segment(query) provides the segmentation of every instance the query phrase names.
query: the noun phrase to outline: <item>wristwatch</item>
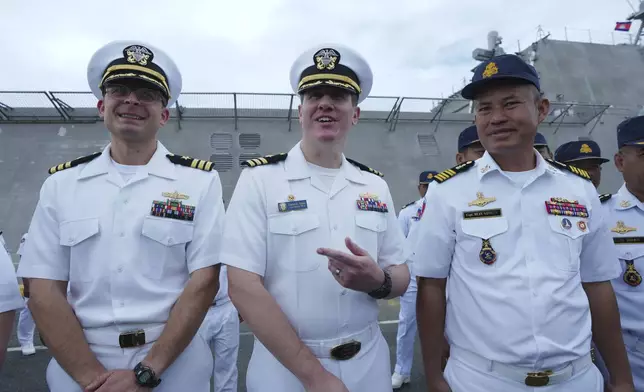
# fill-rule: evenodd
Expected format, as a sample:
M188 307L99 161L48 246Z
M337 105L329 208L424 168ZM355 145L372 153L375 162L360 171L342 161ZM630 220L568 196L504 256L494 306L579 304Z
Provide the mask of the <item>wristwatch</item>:
M160 384L161 380L157 378L154 372L150 367L146 366L139 362L134 368L135 378L138 385L144 387L152 388L156 387Z
M392 287L392 282L391 277L388 271L384 268L384 282L379 288L368 293L370 296L376 299L382 299L386 297L390 294Z

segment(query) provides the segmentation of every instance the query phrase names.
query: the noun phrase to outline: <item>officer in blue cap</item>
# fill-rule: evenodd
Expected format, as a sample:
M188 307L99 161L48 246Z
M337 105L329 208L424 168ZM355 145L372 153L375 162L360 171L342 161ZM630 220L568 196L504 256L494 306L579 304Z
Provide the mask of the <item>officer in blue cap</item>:
M407 290L400 300L399 322L398 324L396 352L396 363L392 379L392 389L399 389L403 384L410 382L411 369L413 361L415 337L417 332L416 315L416 299L417 287L415 278L412 277ZM421 218L425 210L425 197L429 184L434 181L434 176L439 173L435 171L423 171L419 177L418 190L421 197L417 201L409 203L401 209L398 218L399 223L405 236L408 237L410 232Z
M548 144L544 135L538 132L537 132L535 136L534 144L534 148L541 154L544 159L553 159L553 156Z
M560 162L575 166L588 172L595 187L599 187L601 180L601 165L609 161L608 159L601 157L601 151L599 146L595 141L589 140L571 141L563 144L556 149L554 159Z
M459 164L469 161L473 161L481 157L485 151L479 140L476 127L477 126L473 125L460 132L458 139L458 151L456 155L456 162Z
M644 116L638 116L623 121L617 128L618 151L614 157L616 167L623 174L624 184L615 195L601 195L600 197L609 214L608 218L614 242L619 253L622 274L612 281L620 311L622 332L636 389L638 391L644 390L644 312L644 284L642 284L642 275L644 271L644 238L638 232L644 231Z
M540 92L540 80L535 68L516 55L501 55L484 62L475 69L472 82L462 90L463 97L473 100L477 133L486 153L479 159L461 164L437 174L425 198L431 211L425 214L413 231L414 241L409 252L417 282L417 319L428 389L439 392L454 391L483 392L492 391L523 392L546 386L549 392L598 391L603 387L601 373L592 365L591 336L609 368L612 391L633 391L633 381L619 326L619 313L610 281L620 275L620 265L600 201L587 173L577 168L543 158L534 147L538 125L548 116L550 105ZM445 369L441 371L444 334L448 339L450 356ZM445 298L449 279L449 302Z

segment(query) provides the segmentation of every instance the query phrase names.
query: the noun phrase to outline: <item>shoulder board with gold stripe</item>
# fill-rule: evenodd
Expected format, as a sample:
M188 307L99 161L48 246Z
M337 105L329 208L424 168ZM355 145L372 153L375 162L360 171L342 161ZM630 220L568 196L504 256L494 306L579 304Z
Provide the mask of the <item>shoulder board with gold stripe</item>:
M589 181L591 180L590 176L587 171L578 168L574 166L568 165L561 162L550 159L546 159L547 162L556 167L560 169L566 170L576 175Z
M612 194L601 194L599 197L600 202L603 203L611 199L612 198Z
M288 153L280 153L279 154L269 155L257 158L253 158L245 161L242 164L242 166L251 168L264 165L271 164L286 160Z
M81 164L89 162L96 158L102 154L102 152L97 152L90 155L85 156L77 158L68 162L59 164L50 168L48 171L49 174L53 174L61 171L67 169L77 166Z
M383 177L384 177L384 174L363 164L349 158L346 158L346 160L360 169L360 170L369 172L378 176Z
M199 169L205 171L212 171L214 168L214 162L194 158L187 156L180 156L173 154L167 154L166 156L172 163L192 168Z
M451 168L439 173L433 177L435 182L442 183L455 176L460 173L464 172L471 168L474 164L474 161L468 161Z
M411 202L405 205L401 208L401 210L406 208L416 203L415 202L414 200L413 202Z

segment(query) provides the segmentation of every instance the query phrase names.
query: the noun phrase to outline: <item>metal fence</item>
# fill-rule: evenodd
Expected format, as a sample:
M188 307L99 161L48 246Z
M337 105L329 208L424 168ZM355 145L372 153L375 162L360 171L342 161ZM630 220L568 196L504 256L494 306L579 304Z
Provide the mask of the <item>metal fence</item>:
M182 93L176 104L171 109L173 116L178 119L180 127L183 120L196 119L233 119L237 130L238 120L249 119L273 119L286 121L290 130L292 120L297 119L298 96L293 94L245 93L189 93ZM96 106L98 101L91 92L37 91L0 91L0 123L93 123L100 120ZM446 98L375 96L369 97L361 103L361 119L365 121L378 121L388 123L390 131L394 131L398 122L426 122L439 124L441 122L469 122L473 121L471 102L462 98L458 93ZM585 125L594 119L598 119L611 105L566 102L552 102L551 112L546 122L550 124Z

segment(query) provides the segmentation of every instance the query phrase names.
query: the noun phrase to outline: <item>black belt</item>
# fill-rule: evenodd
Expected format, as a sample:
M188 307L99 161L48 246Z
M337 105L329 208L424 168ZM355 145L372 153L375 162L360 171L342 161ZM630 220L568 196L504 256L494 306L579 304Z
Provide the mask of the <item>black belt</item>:
M361 342L357 341L352 341L333 347L330 352L331 358L341 361L342 360L348 360L352 358L360 352L361 346Z

